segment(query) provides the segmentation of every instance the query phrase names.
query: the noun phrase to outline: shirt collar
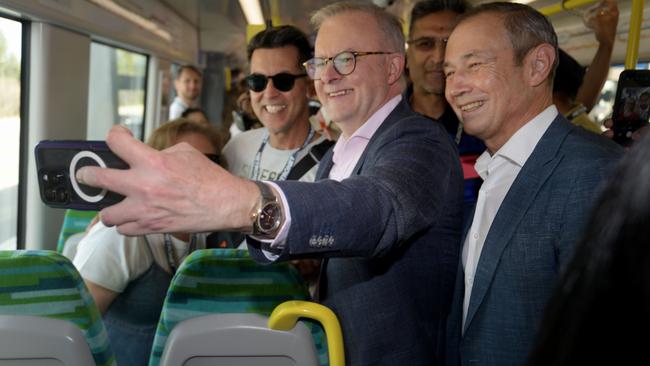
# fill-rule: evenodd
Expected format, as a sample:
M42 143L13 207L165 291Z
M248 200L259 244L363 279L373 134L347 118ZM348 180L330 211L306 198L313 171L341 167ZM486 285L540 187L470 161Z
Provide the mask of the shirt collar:
M379 128L386 119L388 115L392 112L402 99L402 95L398 94L387 102L381 107L360 127L347 139L346 139L341 135L338 140L333 149L333 153L335 156L344 148L348 141L359 138L365 140L369 140Z
M551 105L520 128L494 155L490 155L487 149L477 160L475 166L477 172L484 181L488 174L488 170L491 166L493 162L499 158L503 158L523 168L523 166L532 153L539 141L558 114L558 111L555 105Z

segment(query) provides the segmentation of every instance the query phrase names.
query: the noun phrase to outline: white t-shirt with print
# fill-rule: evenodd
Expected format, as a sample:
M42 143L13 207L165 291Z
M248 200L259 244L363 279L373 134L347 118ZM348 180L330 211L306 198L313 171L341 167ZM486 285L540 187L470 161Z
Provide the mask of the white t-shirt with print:
M149 234L146 241L144 236L125 236L118 233L116 227L107 227L100 222L93 226L86 236L79 243L73 263L83 278L112 291L122 293L130 282L136 279L149 269L153 259L163 269L171 273L164 244L164 234ZM171 241L179 263L187 256L190 244L171 236ZM206 233L196 234L196 249L202 249L206 248ZM147 240L150 244L151 252L147 247ZM153 253L154 259L149 253Z
M250 130L234 136L226 145L223 150L224 155L228 164L229 171L238 176L249 179L276 181L280 176L292 154L299 149L285 150L280 150L272 147L270 143L267 143L261 155L260 164L260 177L254 177L251 176L256 155L261 145L266 128L261 128ZM322 136L312 142L298 153L294 162L294 165L307 155L312 147L319 144L326 139ZM301 181L314 182L319 164L316 164L299 179Z

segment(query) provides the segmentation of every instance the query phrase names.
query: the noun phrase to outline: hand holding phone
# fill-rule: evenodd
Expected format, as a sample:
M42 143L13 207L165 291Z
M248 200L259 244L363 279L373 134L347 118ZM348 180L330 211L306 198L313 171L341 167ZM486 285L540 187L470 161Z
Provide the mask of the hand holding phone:
M39 188L42 201L48 206L56 208L69 208L81 210L98 210L121 201L124 197L116 193L99 188L92 187L79 183L75 177L77 171L84 166L98 166L106 168L128 169L128 165L110 151L105 142L101 141L84 141L70 140L54 141L46 140L37 144L35 151Z
M620 74L612 118L613 122L614 141L624 146L628 146L632 144L632 136L634 132L643 127L648 125L650 118L650 70L625 70Z

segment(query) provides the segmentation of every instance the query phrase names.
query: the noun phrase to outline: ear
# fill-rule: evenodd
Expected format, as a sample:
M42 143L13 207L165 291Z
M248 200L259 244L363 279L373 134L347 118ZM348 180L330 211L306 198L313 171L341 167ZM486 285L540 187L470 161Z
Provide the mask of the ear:
M548 77L552 71L553 65L557 56L554 47L547 43L543 43L532 49L526 56L524 60L525 72L525 76L527 81L530 86L538 86L547 81Z
M388 80L389 86L400 80L404 70L405 62L405 56L399 53L396 53L388 55Z

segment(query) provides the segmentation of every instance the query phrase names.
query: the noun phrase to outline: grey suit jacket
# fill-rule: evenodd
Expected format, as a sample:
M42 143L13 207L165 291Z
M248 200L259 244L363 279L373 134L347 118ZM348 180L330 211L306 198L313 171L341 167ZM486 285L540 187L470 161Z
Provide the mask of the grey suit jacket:
M277 182L288 199L292 221L286 246L280 255L284 259L316 256L330 258L327 262L320 293L322 302L336 313L343 328L347 365L434 365L438 363L437 353L450 303L458 259L461 227L462 192L462 174L455 146L441 126L412 112L407 103L403 100L390 114L369 142L351 176L340 182L327 179L313 183ZM327 177L332 165L331 150L321 162L319 177ZM249 242L250 254L259 261L267 260L259 250L259 244Z
M463 335L461 336L462 307L465 286L462 265L458 267L453 305L448 324L448 341L447 364L498 365L523 365L531 348L545 305L558 280L561 267L566 264L579 237L601 180L609 167L620 157L622 151L617 145L602 137L570 124L564 117L558 116L545 133L513 183L495 217L486 239L476 271Z

